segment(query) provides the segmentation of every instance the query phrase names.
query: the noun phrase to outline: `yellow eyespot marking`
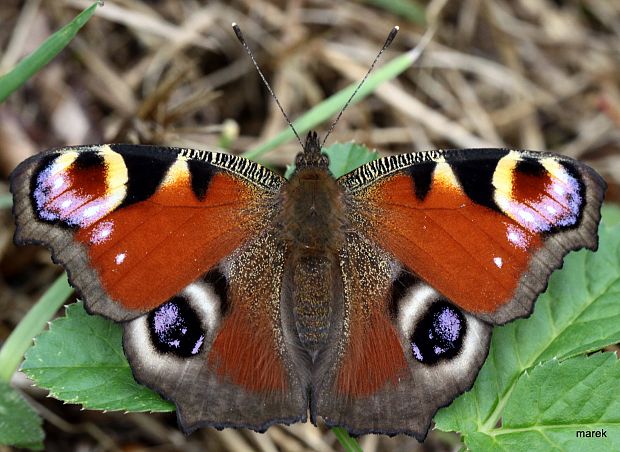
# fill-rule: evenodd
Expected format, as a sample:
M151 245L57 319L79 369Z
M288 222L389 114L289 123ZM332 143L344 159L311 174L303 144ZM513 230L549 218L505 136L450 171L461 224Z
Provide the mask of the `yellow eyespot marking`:
M512 194L514 173L517 165L521 159L518 153L510 151L507 155L500 159L493 174L492 181L495 191L496 203L497 201L497 196L501 196L503 198L510 198Z
M103 159L105 171L105 195L101 210L96 218L101 218L115 209L122 203L125 198L127 191L128 171L124 161L121 155L111 149L110 145L102 145L96 153Z
M552 158L546 158L541 160L541 164L550 175L554 179L567 183L568 177L569 175L564 167L556 160Z
M78 153L74 151L70 151L61 154L53 161L52 166L52 173L57 173L62 172L66 170L74 163L78 156Z
M109 196L117 196L122 194L121 200L125 196L126 190L126 185L128 181L128 171L122 156L111 149L109 145L102 145L98 153L103 159L106 172L106 191Z

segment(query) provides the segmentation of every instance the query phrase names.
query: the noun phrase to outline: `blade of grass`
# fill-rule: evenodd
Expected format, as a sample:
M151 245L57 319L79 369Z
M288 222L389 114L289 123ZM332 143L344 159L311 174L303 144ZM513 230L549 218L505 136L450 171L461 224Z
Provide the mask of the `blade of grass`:
M417 2L412 0L363 0L367 3L404 18L412 22L419 24L424 24L426 20L425 8Z
M23 59L9 72L0 77L0 102L4 101L7 97L22 85L66 47L76 34L92 16L100 3L96 2L77 16L69 23L51 36L32 53Z
M358 84L357 81L328 98L297 119L293 124L301 135L320 123L325 121L338 113L344 104L351 95ZM412 65L417 58L417 54L413 52L407 52L389 62L370 75L351 102L351 106L369 95L381 84L396 77ZM287 128L273 138L242 155L247 158L255 159L272 149L295 137L291 128Z
M45 327L47 323L70 295L73 289L69 285L65 273L54 282L54 283L42 296L19 323L4 343L0 351L0 380L9 382L13 374L17 369L23 358L24 354L31 345L33 338L41 332Z
M335 435L345 451L350 452L363 452L362 448L356 440L350 436L346 430L340 427L333 427L331 430Z
M11 207L12 205L12 198L10 194L3 194L5 195L0 195L0 209L6 209Z

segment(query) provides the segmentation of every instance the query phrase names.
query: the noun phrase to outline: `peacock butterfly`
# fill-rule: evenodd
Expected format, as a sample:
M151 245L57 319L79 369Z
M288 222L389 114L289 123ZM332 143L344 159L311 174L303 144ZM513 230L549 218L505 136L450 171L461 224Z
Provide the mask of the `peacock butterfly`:
M247 427L261 432L274 423L315 422L320 415L329 426L342 426L352 433L410 434L422 441L437 410L471 387L487 355L492 327L530 314L537 295L545 289L549 277L570 250L597 247L597 227L606 183L589 166L555 154L499 149L443 150L387 156L364 165L335 180L315 132L309 133L289 181L251 161L234 155L199 150L119 144L66 147L41 153L21 163L11 176L17 244L38 243L51 248L53 259L64 266L89 311L123 323L124 349L136 379L176 403L179 424L187 432L203 426Z

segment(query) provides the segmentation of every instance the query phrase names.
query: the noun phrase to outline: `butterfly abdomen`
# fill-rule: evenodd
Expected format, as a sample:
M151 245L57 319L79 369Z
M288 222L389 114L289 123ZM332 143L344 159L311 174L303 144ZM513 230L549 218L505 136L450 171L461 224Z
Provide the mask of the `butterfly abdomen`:
M332 270L333 266L331 260L324 257L312 256L298 256L292 269L292 277L294 300L293 314L299 339L303 347L309 351L317 351L325 344L330 327L332 292Z
M298 170L291 179L283 193L283 206L281 222L287 247L287 263L284 267L289 270L288 280L292 283L291 291L294 321L301 345L310 352L317 351L325 346L330 328L334 299L334 279L338 272L338 251L343 247L345 224L344 207L341 190L327 169L310 166Z

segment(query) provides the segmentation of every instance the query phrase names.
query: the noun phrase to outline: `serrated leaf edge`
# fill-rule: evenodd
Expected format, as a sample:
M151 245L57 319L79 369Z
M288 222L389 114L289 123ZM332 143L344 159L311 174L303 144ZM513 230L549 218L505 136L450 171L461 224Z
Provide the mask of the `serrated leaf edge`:
M19 370L26 375L33 383L33 386L44 389L48 391L47 397L53 398L58 400L65 404L81 405L81 409L95 410L105 412L109 411L120 412L134 412L147 413L170 412L174 412L174 406L169 410L161 410L145 408L128 411L124 408L114 409L104 409L97 407L95 403L90 402L87 400L81 400L79 395L72 397L66 397L40 383L36 375L39 371L48 369L61 371L64 369L92 369L92 367L86 366L55 366L31 368L22 368L26 360L25 358ZM75 303L67 304L63 305L64 309L64 315L48 322L48 328L32 339L35 346L40 337L50 334L57 323L63 323L69 320L68 315L70 310L75 308L77 304L83 303L80 299ZM121 370L132 369L127 362L127 365L105 366L101 366L98 368L115 369ZM25 357L32 351L32 346L26 353ZM163 398L162 401L167 402ZM124 355L121 356L125 359Z

